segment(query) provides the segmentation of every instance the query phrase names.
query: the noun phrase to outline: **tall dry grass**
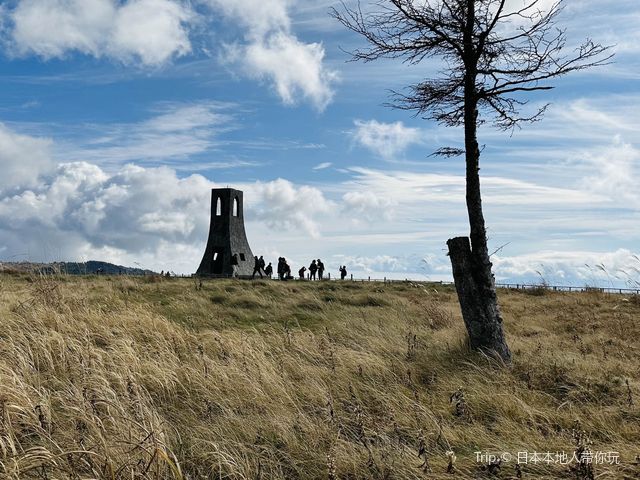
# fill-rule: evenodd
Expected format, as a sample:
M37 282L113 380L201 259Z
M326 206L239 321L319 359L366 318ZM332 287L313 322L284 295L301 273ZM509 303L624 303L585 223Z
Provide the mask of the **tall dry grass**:
M528 478L639 478L636 455L640 454L640 382L639 303L623 297L594 294L549 294L534 296L518 292L502 292L507 331L516 363L508 370L466 349L454 293L446 288L408 284L298 283L218 281L199 284L189 280L0 276L0 477L16 479L279 479L298 479ZM574 452L585 449L620 452L621 465L581 465L493 463L477 460L476 452Z

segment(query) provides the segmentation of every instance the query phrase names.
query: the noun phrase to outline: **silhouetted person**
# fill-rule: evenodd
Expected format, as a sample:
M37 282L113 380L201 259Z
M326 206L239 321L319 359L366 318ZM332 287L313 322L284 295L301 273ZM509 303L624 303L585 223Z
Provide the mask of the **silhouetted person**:
M264 270L265 272L265 261L262 255L261 257L260 255L259 260L259 265L263 272Z
M304 280L305 278L306 267L303 266L300 270L299 268L299 276L300 280Z
M238 254L234 253L231 258L232 275L232 279L238 277L238 268L239 270L238 263L239 265L238 258Z
M347 276L347 270L346 266L341 266L339 271L340 271L341 276L341 280L344 280Z
M323 279L323 275L325 268L324 264L323 263L320 259L317 259L318 275L319 280L321 280Z
M283 280L284 264L284 258L279 256L277 268L277 273L280 280Z
M286 261L286 260L283 256L283 276L285 280L289 280L293 278L291 275L291 269L287 262Z
M273 268L271 262L266 266L266 267L264 270L267 277L271 278L273 272Z
M261 270L260 260L257 255L254 258L254 267L252 275L252 279L256 278L255 277L255 275L257 272L260 276L260 278L264 278L263 277Z
M316 278L316 273L318 269L315 258L311 263L309 267L310 277L311 280L315 280Z

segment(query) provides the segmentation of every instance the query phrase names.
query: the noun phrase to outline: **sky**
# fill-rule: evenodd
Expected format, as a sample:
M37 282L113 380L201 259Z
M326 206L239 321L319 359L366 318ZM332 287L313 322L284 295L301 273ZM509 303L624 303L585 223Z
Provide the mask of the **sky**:
M296 269L320 257L333 276L344 263L355 276L447 280L452 278L445 240L469 234L464 200L464 159L429 156L439 147L461 145L462 132L387 106L389 93L438 74L437 59L410 66L394 59L368 63L350 62L347 52L366 44L328 15L333 0L2 0L0 10L0 261L100 260L179 273L194 273L204 252L209 224L211 188L228 186L244 190L247 235L254 253L273 261L284 255ZM614 63L553 81L554 89L528 98L534 104L551 102L544 120L507 133L485 126L480 129L482 186L490 249L498 282L544 282L557 285L637 286L640 281L640 191L637 186L640 170L640 3L635 0L569 0L559 22L567 29L568 48L588 37L614 48Z

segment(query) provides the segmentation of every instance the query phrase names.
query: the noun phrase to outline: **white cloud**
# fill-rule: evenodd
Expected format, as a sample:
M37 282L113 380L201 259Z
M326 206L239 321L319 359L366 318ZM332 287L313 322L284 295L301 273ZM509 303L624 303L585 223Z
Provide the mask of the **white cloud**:
M222 58L225 63L237 64L246 75L270 83L284 103L291 105L303 98L321 111L331 102L334 94L332 86L337 80L337 73L324 65L325 51L322 43L301 41L292 31L288 0L197 0L193 2L186 0L17 0L13 8L2 7L0 11L0 28L5 38L5 46L11 54L19 56L34 54L45 59L63 58L70 53L76 52L98 58L106 57L128 64L139 63L146 66L159 66L192 52L191 32L204 18L191 7L192 3L206 5L217 18L220 13L240 26L245 32L243 40L224 47Z
M112 48L118 56L122 54L140 58L145 64L154 65L159 65L164 63L174 56L182 56L190 53L191 49L187 24L193 17L193 13L179 3L168 0L131 0L119 9L114 26Z
M256 201L247 200L248 217L252 220L258 220L264 222L277 233L288 230L298 231L315 238L320 236L320 218L335 209L333 202L329 201L319 189L305 185L298 187L289 181L282 179L265 183L261 182L246 185L245 188L249 193L246 198L254 198Z
M640 289L640 256L626 249L620 249L609 252L577 251L542 251L512 256L493 255L492 259L494 271L498 283L540 284L544 282L550 285L583 287L588 286ZM357 278L367 277L380 278L384 275L388 278L423 278L435 281L440 280L452 282L450 259L443 253L439 255L430 254L421 258L416 255L384 255L364 256L334 255L335 261L348 266L349 272L354 272Z
M637 254L625 249L620 249L612 252L568 251L552 251L534 252L516 256L502 257L497 255L492 258L498 280L537 282L544 281L549 284L563 286L606 286L640 288L640 261Z
M463 204L465 196L465 177L461 175L421 173L406 171L391 171L375 170L358 167L349 169L355 174L354 179L346 184L354 189L367 191L370 195L396 203L440 206L441 202ZM562 203L563 205L585 207L608 199L601 195L596 196L591 193L568 187L564 188L548 186L512 178L493 176L482 177L483 199L488 205L505 206L542 206Z
M0 240L3 258L21 258L37 261L98 259L115 262L142 263L148 267L174 270L188 273L194 271L201 257L206 242L210 216L210 189L216 185L198 174L179 179L174 170L166 167L150 168L127 165L110 174L98 166L84 162L60 164L52 173L39 177L37 185L0 197ZM326 214L333 206L318 189L304 185L298 186L280 178L272 182L249 184L242 186L248 200L246 210L248 223L265 225L279 234L318 236L320 232L319 216Z
M347 214L355 217L354 220L365 220L369 222L378 222L382 220L388 220L392 217L396 203L386 195L378 195L369 191L349 191L343 195L342 200L344 209Z
M162 65L172 58L185 55L191 51L188 23L194 19L194 14L184 3L173 0L128 0L124 2L113 0L18 0L17 5L9 13L11 25L9 29L13 53L20 55L35 54L46 59L63 57L70 52L77 52L98 58L106 56L125 63L139 62L148 66Z
M640 150L632 145L624 142L620 137L616 137L611 145L585 152L582 160L592 167L593 172L583 179L582 184L584 189L600 195L605 195L613 201L619 202L622 198L628 206L640 209L640 194L637 183L640 173Z
M371 273L376 272L414 272L420 270L420 259L386 255L379 255L370 257L364 256L354 256L336 255L335 257L341 265L347 265L350 271Z
M243 25L246 30L245 42L228 45L224 57L225 62L239 65L249 76L271 82L278 94L285 104L295 104L299 97L306 99L322 112L331 101L334 93L331 85L337 80L337 73L327 68L324 64L325 51L321 43L306 43L299 40L291 31L291 22L288 12L289 0L238 0L231 2L224 0L205 0L214 8Z
M227 16L234 19L243 25L247 30L246 35L253 40L259 40L263 38L273 31L290 29L291 22L288 10L293 2L290 0L238 0L234 1L220 0L202 0L211 6L220 10Z
M132 265L135 261L152 268L191 272L196 268L206 241L210 216L210 190L215 184L195 173L181 179L173 168L165 167L147 168L135 165L113 166L107 170L96 164L81 161L57 164L50 153L56 148L52 141L18 134L0 124L0 159L4 168L2 180L8 183L0 185L0 251L4 259L21 258L35 261L100 259ZM258 182L238 186L246 192L248 224L268 227L288 236L319 236L323 218L335 207L319 189L279 179L271 182ZM184 106L173 114L164 113L145 123L144 131L171 135L178 131L188 132L212 120L209 111Z
M378 155L386 159L393 159L404 152L410 145L422 143L424 134L419 128L406 127L402 122L388 123L384 123L373 120L366 121L356 120L355 122L356 129L351 134L356 142Z
M37 252L39 242L65 235L71 240L68 251L65 243L55 245L66 256L76 257L75 246L80 241L88 243L97 248L110 247L133 253L154 249L160 240L190 243L206 234L208 215L207 211L209 182L196 174L180 180L172 169L164 168L147 169L129 165L110 175L97 166L82 162L59 165L53 174L43 176L38 186L0 199L0 220L5 234L9 234L8 244L17 249L30 245L32 251Z
M293 36L283 32L277 32L265 38L263 42L249 44L243 50L243 60L247 73L259 79L268 79L272 80L278 94L285 104L294 105L299 95L310 101L319 110L324 110L333 98L333 92L331 85L337 77L335 72L326 69L322 64L325 53L321 43L303 43ZM238 60L237 54L229 59Z
M76 146L68 147L61 157L68 161L88 161L102 165L111 164L121 164L131 162L144 163L149 162L171 164L174 168L196 170L221 166L229 166L229 164L212 161L201 163L189 158L214 149L219 141L218 135L233 128L233 113L228 113L229 107L210 102L194 102L192 103L172 103L160 105L153 111L155 115L148 119L137 123L92 125L82 133L83 137L75 141Z
M323 170L329 168L333 165L331 162L323 162L313 167L313 170Z
M39 175L54 168L55 164L51 158L52 140L33 137L16 133L0 123L0 163L2 170L0 177L0 194L5 190L32 186Z

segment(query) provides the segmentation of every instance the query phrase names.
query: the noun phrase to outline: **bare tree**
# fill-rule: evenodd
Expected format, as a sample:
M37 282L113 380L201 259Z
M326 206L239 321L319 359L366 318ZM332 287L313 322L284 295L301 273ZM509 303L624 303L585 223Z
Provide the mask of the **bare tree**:
M606 64L611 57L609 48L588 40L568 53L565 30L557 27L557 20L564 7L564 0L558 0L545 10L540 0L379 0L364 12L359 2L355 8L343 4L340 10L332 9L330 14L346 27L364 37L369 47L351 52L353 59L367 62L383 58L398 58L410 64L416 64L428 58L440 57L443 66L440 77L425 80L408 88L408 93L394 93L392 105L448 126L464 128L464 150L450 147L441 148L436 154L447 156L465 155L466 164L466 200L471 236L454 238L447 241L458 296L471 347L499 357L506 363L511 362L511 354L504 336L501 314L498 305L482 207L479 169L480 151L477 136L478 126L490 119L496 127L505 130L515 129L522 123L539 121L548 105L535 107L526 113L527 102L523 93L553 89L548 81L572 72Z

